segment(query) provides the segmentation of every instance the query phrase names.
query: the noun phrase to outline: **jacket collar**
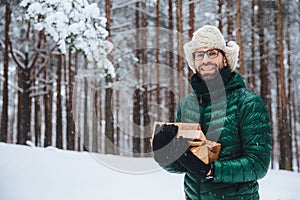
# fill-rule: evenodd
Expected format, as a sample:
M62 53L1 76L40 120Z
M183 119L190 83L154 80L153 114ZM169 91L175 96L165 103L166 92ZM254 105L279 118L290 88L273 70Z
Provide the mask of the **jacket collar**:
M241 77L238 73L229 71L228 68L225 68L220 71L220 77L219 75L212 80L208 81L204 81L201 77L199 73L196 73L192 76L191 81L191 85L193 89L193 90L197 97L206 102L210 102L212 98L217 99L221 98L225 94L235 89L237 89L241 87L245 87L245 84Z

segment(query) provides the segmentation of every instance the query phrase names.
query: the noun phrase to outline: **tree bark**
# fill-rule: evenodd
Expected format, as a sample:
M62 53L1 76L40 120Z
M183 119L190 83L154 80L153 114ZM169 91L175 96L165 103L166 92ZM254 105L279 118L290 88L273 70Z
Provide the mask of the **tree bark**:
M110 154L114 154L115 152L114 129L114 125L113 127L114 122L113 115L112 99L113 95L113 91L111 87L110 86L112 83L112 79L108 74L106 77L106 81L107 87L105 90L105 121L106 119L105 128L105 153ZM107 21L106 28L109 33L110 33L110 25L111 21L110 14L111 3L110 0L106 0L105 3L105 9Z
M156 51L155 56L156 60L155 64L156 72L156 93L157 113L157 121L160 121L162 114L160 107L161 103L161 98L160 91L161 93L160 82L160 58L159 60L160 52L160 43L159 45L160 37L160 33L159 35L160 27L160 0L157 0L156 5Z
M242 25L241 23L242 19L241 4L241 0L237 0L236 2L237 10L237 32L238 44L240 48L239 55L239 70L238 70L241 75L244 75L244 59L243 54L244 54L243 50L242 29Z
M255 12L256 0L252 0L251 11L252 9L251 16L251 59L251 69L248 83L251 83L251 89L256 92L257 90L256 80L255 76L256 72L255 67L255 43L256 45L255 40L256 42L255 37L256 33L255 28L256 17Z
M288 170L292 171L292 163L291 138L287 125L287 111L286 92L285 79L284 58L284 47L283 43L284 37L283 32L282 11L281 1L277 0L278 15L277 19L279 36L278 40L279 40L280 70L280 84L281 82L280 92L282 107L281 106L282 112L282 119L281 123L282 123L281 129L279 133L280 153L280 157L279 168L282 169Z
M74 74L73 69L72 56L71 49L69 49L68 54L68 87L66 87L66 102L67 122L67 149L70 150L75 150L75 125L73 117L73 111L72 107L73 97L73 86Z
M170 80L170 88L174 88L175 90L174 76L173 72L174 66L174 55L172 51L174 47L173 44L174 37L173 32L174 27L173 16L173 4L172 0L169 0L168 3L168 13L169 19L168 26L170 31L169 38L169 51L170 49L169 56L169 65L171 69ZM169 112L169 121L171 122L175 121L175 96L173 91L171 89L169 92L169 100L168 104Z
M62 149L63 147L63 143L62 124L62 105L61 86L61 80L62 62L62 55L58 55L57 58L57 85L56 90L57 88L56 108L56 147Z
M38 96L37 95L34 99L34 127L35 131L34 129L35 135L35 146L41 146L41 114L40 103L39 101L40 97ZM38 90L35 91L38 92Z
M266 104L268 104L269 100L269 88L268 83L269 85L268 74L269 76L268 69L268 62L266 58L265 59L266 51L265 47L266 45L265 41L264 28L265 28L264 21L264 9L263 9L261 1L259 1L258 4L259 5L258 12L258 28L259 42L259 46L260 66L260 75L261 85L260 94Z
M299 161L297 155L298 150L297 143L297 131L295 128L295 133L293 133L293 127L292 129L293 123L293 110L294 112L292 105L293 105L292 101L293 103L294 94L293 96L292 85L293 85L292 80L292 66L291 57L290 53L287 54L287 56L288 76L288 94L287 99L288 99L287 104L288 122L289 122L287 125L287 132L288 132L291 139L290 143L291 145L289 151L292 155L293 154L293 150L292 139L294 135L295 141L295 148L296 152L294 157L296 161L299 168L299 164L297 161ZM290 26L290 18L289 16L285 16L288 18L287 23L286 33L286 37L287 51L290 52L292 52L291 45ZM291 171L293 168L294 167L291 167ZM293 157L293 155L290 156Z
M278 141L279 149L280 149L280 143L279 141L281 136L278 135L281 133L282 127L282 105L280 93L281 88L280 75L280 56L278 52L275 56L276 70L276 114L277 123L275 124L277 125L276 130L276 134L277 135L273 134L274 137L272 139L272 146L273 152L272 150L273 161L276 155L278 160L280 160L280 150L279 151L279 155L277 155L276 154L275 146L275 142L274 138L277 137ZM274 24L275 40L275 49L279 49L279 34L278 27L277 23ZM276 13L274 16L274 21L277 22L278 20L278 16Z
M181 75L183 77L185 76L184 71L184 63L183 44L183 7L182 9L183 1L181 0L177 0L176 3L176 12L177 38L177 44L176 42L177 48L177 68L179 75ZM186 95L185 90L185 85L182 83L178 83L179 85L179 94L178 92L179 99L181 99Z
M8 101L9 103L8 94L8 77L9 57L9 29L11 18L11 14L10 3L8 2L6 3L5 16L5 39L4 44L4 46L5 44L3 56L4 54L3 61L3 73L4 81L2 95L2 99L3 103L2 107L1 126L1 130L0 141L3 142L7 142L8 128Z
M53 105L52 107L53 99L53 92L52 83L47 76L47 70L45 70L44 73L44 78L46 81L46 86L44 90L46 94L44 96L45 114L45 132L44 143L44 147L51 146L52 144L52 115Z
M222 12L223 0L218 0L218 20L219 24L218 22L218 27L221 32L223 32L223 22L222 21L223 17Z
M195 33L195 5L193 1L194 0L190 0L189 5L189 29L190 27L188 34L189 34L189 38L190 40L193 36L194 31ZM192 77L193 73L193 71L189 68L188 67L189 71L188 76L189 78ZM190 90L189 92L191 92Z
M189 3L189 33L188 31L189 38L190 40L193 36L194 31L195 33L195 26L194 28L195 20L195 13L194 11L195 9L195 5L193 1L194 0L190 0Z
M138 85L136 89L134 90L133 99L133 125L132 123L133 129L133 136L132 140L133 144L133 152L135 157L140 151L141 153L141 136L140 138L141 130L140 128L141 124L141 101L140 80L140 73L139 69L141 62L140 37L140 30L139 32L140 26L140 21L139 6L140 8L139 1L135 3L137 9L136 9L135 13L136 27L136 56L138 60L136 65L135 68L135 72L136 80L138 81Z
M151 135L150 125L151 121L149 113L148 96L150 97L151 93L148 93L148 84L147 82L149 74L147 72L149 71L144 67L147 65L148 61L148 55L147 51L148 45L147 46L148 36L147 28L148 24L148 20L147 17L145 13L142 13L142 29L143 27L142 36L142 64L143 62L142 69L142 81L143 91L142 95L143 113L143 130L141 136L143 151L140 153L147 153L151 152L151 145L150 141ZM146 3L142 1L142 9L146 11L147 10Z
M227 1L226 9L227 13L227 28L228 40L233 40L233 36L234 24L233 14L232 12L234 9L234 1Z

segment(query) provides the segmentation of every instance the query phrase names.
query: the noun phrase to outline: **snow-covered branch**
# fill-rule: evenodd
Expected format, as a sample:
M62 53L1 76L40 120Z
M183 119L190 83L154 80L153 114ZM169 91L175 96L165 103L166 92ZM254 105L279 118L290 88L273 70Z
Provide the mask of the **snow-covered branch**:
M112 44L106 40L108 33L105 28L106 24L106 18L100 16L100 10L96 3L89 4L87 0L66 0L62 1L58 0L23 0L19 5L26 10L25 19L33 22L34 28L38 31L45 30L45 34L50 36L57 44L57 48L64 54L66 53L68 48L73 48L78 51L82 51L89 62L93 61L97 62L105 58L112 48ZM115 71L111 69L106 71L112 72ZM112 68L112 65L108 66Z

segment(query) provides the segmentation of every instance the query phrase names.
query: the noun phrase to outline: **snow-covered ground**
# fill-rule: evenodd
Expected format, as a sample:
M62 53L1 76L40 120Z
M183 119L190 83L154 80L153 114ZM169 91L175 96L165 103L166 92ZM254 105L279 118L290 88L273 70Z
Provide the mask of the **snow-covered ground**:
M40 148L0 143L0 200L117 200L121 199L128 200L166 200L170 199L175 200L184 200L183 187L183 175L171 174L161 170L151 158L131 158L109 155L92 154L85 152L78 152L59 150L52 148ZM260 181L260 192L262 200L296 200L300 199L300 173L275 170L270 170L266 177Z

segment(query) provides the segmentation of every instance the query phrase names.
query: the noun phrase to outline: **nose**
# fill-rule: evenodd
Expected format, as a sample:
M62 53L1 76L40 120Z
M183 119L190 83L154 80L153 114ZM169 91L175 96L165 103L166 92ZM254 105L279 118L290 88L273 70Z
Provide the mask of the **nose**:
M202 63L205 63L209 61L210 59L206 53L205 53L202 61L204 62Z

